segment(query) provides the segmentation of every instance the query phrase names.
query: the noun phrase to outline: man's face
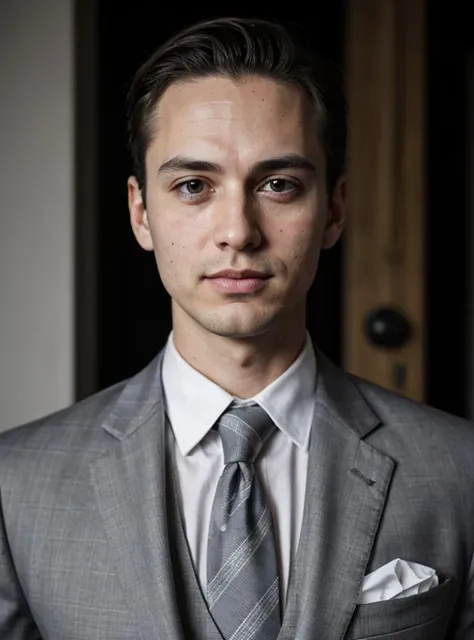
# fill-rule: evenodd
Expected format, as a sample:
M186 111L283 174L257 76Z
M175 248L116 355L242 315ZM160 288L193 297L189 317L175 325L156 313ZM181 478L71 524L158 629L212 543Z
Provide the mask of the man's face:
M280 329L288 330L304 314L306 294L316 274L320 250L332 246L341 234L344 215L344 185L339 183L329 203L325 179L325 155L318 139L318 131L312 107L299 89L259 77L251 77L237 81L218 77L176 83L167 89L156 110L153 136L146 157L146 211L135 178L129 179L129 204L133 229L142 248L154 251L161 279L172 299L174 326L184 330L198 328L217 335L235 338L245 338Z

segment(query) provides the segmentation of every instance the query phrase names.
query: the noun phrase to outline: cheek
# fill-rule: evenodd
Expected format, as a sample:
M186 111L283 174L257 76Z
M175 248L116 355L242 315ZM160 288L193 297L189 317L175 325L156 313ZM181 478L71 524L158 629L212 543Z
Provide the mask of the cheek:
M288 208L288 215L279 216L279 224L270 223L273 228L272 237L279 246L289 271L294 272L304 272L317 266L319 252L320 250L326 217L325 212L326 207L321 195L322 191L315 186L299 204ZM276 215L273 220L277 219Z
M163 222L162 224L151 224L151 232L155 256L161 274L173 268L179 256L179 245L176 235L171 227Z
M170 287L174 288L192 272L191 266L196 252L197 241L196 226L192 224L189 225L181 222L161 220L162 224L153 224L151 229L155 256L160 275L166 285Z
M293 272L303 273L316 267L317 265L321 242L321 231L314 225L314 221L286 225L280 232L288 269Z

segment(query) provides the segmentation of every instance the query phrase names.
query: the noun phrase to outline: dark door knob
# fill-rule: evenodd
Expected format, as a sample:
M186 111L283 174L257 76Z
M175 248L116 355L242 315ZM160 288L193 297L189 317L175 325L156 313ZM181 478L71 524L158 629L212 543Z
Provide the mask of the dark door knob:
M366 319L365 328L366 334L370 342L378 346L392 349L401 347L410 339L411 331L411 327L408 321L401 311L393 308L380 308L369 313Z

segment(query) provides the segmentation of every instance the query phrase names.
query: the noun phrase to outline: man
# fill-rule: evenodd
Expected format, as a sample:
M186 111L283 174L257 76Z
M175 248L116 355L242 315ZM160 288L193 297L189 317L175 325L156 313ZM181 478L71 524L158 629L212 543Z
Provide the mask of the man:
M306 295L316 273L320 251L334 246L343 230L346 211L344 160L346 130L344 98L325 66L305 53L279 25L256 20L222 19L192 26L161 47L138 72L131 87L129 106L130 139L136 174L127 182L131 225L140 246L155 253L159 273L172 301L173 330L166 345L148 367L132 378L54 415L3 433L0 438L1 543L0 568L0 637L5 640L40 638L51 640L122 639L329 640L373 638L409 640L474 639L474 429L470 423L416 403L338 370L312 343L305 324Z

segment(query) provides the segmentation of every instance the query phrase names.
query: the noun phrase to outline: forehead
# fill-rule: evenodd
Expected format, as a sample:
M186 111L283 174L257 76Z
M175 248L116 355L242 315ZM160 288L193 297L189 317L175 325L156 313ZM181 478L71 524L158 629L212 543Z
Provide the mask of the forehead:
M151 161L165 161L176 154L227 162L245 166L265 157L293 153L309 156L314 162L323 161L323 154L318 139L318 127L313 106L301 89L289 84L276 82L270 79L252 76L236 80L223 77L214 77L176 82L166 90L154 113L152 127L152 136L148 154Z

